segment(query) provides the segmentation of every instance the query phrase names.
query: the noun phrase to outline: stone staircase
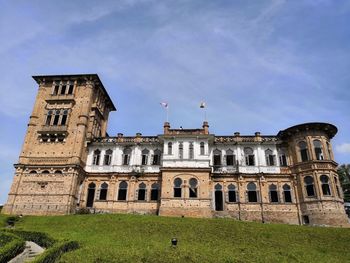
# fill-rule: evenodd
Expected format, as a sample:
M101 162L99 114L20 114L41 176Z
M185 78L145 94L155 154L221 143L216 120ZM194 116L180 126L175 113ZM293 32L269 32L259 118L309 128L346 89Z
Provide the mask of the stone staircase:
M17 263L30 262L34 260L36 256L40 255L44 250L45 249L41 247L35 243L30 241L26 241L25 250L7 263Z

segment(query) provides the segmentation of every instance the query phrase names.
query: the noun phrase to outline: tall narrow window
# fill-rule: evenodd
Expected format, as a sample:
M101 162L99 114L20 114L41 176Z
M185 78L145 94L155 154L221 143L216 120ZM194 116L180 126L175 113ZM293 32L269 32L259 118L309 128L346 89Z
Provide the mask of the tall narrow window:
M125 165L129 165L130 160L131 150L130 148L125 148L123 151L123 163L121 164Z
M159 188L160 188L158 183L153 183L151 187L151 200L154 201L159 199Z
M312 197L315 196L314 181L314 179L310 176L306 176L304 179L305 189L306 187L306 192L308 197Z
M301 141L302 142L298 142L300 143L298 144L301 158L302 163L303 162L305 162L309 160L309 156L308 152L307 143L305 141Z
M172 155L172 142L169 142L168 145L168 155Z
M247 148L244 148L245 160L247 166L254 166L255 164L255 158L253 149L249 147L245 147Z
M190 198L197 198L198 196L197 190L198 184L198 183L197 179L193 178L192 177L189 181L190 190L189 195Z
M107 149L109 150L106 150L104 158L104 165L110 165L111 163L113 151L111 149Z
M105 181L101 186L100 191L100 196L99 200L107 200L108 185Z
M144 184L143 182L139 184L138 195L138 199L139 201L143 201L146 200L146 187L145 182Z
M213 165L216 166L220 166L221 164L221 154L222 154L220 150L216 149L215 151L214 149L213 156Z
M157 149L154 151L153 160L152 164L155 165L160 165L161 155L161 151L158 149Z
M189 145L189 159L194 159L194 149L193 142L190 142Z
M51 123L53 113L51 109L49 112L48 110L47 118L46 119L46 123L45 124L49 126Z
M317 140L315 140L313 141L314 149L317 161L318 160L323 160L324 158L323 154L322 145L321 141Z
M60 85L56 84L53 89L52 95L58 95L59 90L59 86Z
M142 151L142 157L141 164L143 165L147 165L148 163L149 150L145 149L143 150Z
M279 201L278 193L277 188L277 186L273 184L269 186L269 190L270 200L271 203L278 203Z
M68 93L69 95L73 94L73 90L74 86L73 84L70 84L68 89Z
M265 151L266 165L269 166L274 166L275 164L275 155L274 155L272 150L268 149Z
M230 202L234 202L238 201L236 199L236 189L235 185L231 184L228 187L228 201Z
M55 113L54 118L53 125L58 125L60 116L60 110L56 110Z
M230 149L226 151L226 165L229 166L234 166L235 162L235 157L232 150L230 150Z
M287 203L291 203L292 201L291 192L291 188L288 184L284 184L283 187L284 202Z
M64 110L63 113L61 121L61 125L64 125L62 126L66 125L68 114L68 110Z
M200 155L204 155L205 153L205 144L206 143L202 142L200 144Z
M88 186L88 193L87 198L86 207L93 207L93 205L95 197L95 191L96 185L94 183L90 183Z
M320 179L322 188L322 191L323 195L331 195L331 193L329 183L329 177L326 175L321 175Z
M248 202L257 202L258 200L256 186L256 184L252 182L249 182L247 186L247 190Z
M179 144L179 159L183 159L183 144L181 141Z
M287 166L287 160L285 150L281 149L279 151L279 160L280 166L285 167Z
M330 160L332 159L332 155L331 146L329 142L326 142L328 154L329 161Z
M127 182L123 181L119 184L118 196L118 200L122 201L127 199L127 189L128 185Z
M182 180L180 178L176 178L174 181L174 197L181 197L182 195Z
M59 94L64 95L65 95L66 91L66 84L63 84L61 87L61 93Z
M98 149L96 149L93 154L93 163L91 164L95 165L99 165L100 161L100 155L101 151Z

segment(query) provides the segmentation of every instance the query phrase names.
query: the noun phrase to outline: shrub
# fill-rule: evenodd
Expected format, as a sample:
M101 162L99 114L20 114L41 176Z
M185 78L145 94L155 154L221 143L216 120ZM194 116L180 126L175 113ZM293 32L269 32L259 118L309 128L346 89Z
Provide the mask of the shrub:
M18 230L9 229L4 231L11 233L15 235L20 237L25 240L34 242L40 246L47 248L52 246L56 241L45 233L30 231L28 231Z
M48 249L42 254L37 258L34 261L34 263L53 263L63 254L72 250L78 249L79 247L79 243L75 241L60 241L62 242L57 242L55 245Z
M9 241L2 247L0 247L0 263L5 263L15 257L23 251L25 247L25 241L22 239L11 234L7 233L1 233L0 235ZM4 237L7 236L6 238Z
M6 222L8 226L14 226L17 221L19 220L19 216L11 216L6 218Z

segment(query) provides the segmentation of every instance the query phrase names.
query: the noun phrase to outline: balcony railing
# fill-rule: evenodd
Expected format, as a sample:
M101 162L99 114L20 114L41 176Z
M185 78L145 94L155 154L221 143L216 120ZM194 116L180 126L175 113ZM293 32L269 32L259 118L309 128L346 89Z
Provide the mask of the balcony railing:
M65 125L43 125L40 130L39 132L43 133L47 132L51 133L54 132L58 132L62 133L63 132L67 132L67 126Z

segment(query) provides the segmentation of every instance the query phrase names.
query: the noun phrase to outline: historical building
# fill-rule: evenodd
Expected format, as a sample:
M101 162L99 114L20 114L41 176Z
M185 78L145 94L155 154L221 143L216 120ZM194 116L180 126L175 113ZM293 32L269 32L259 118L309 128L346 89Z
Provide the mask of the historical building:
M17 214L53 215L74 213L78 208L90 208L94 211L101 212L158 214L163 216L226 217L251 221L343 226L349 224L344 209L341 189L336 171L337 164L334 160L330 141L337 132L335 125L324 123L306 123L283 130L276 135L262 135L258 132L251 136L242 135L237 132L227 136L214 135L209 132L208 122L204 121L201 129L172 129L166 121L163 134L143 137L140 132L133 136L125 136L120 133L116 136L109 136L106 132L109 113L115 108L98 75L80 75L34 76L35 81L39 84L38 94L30 120L18 164L15 164L15 175L7 202L3 209L4 213Z

